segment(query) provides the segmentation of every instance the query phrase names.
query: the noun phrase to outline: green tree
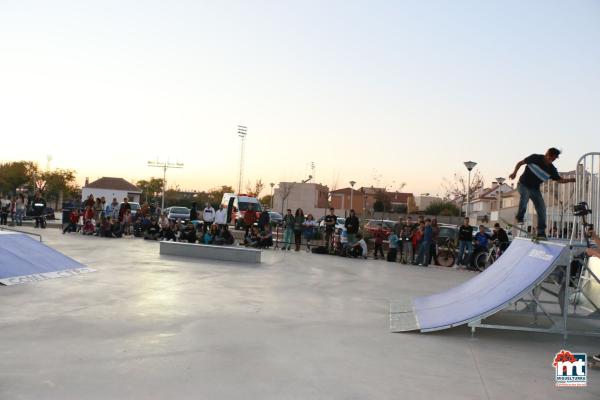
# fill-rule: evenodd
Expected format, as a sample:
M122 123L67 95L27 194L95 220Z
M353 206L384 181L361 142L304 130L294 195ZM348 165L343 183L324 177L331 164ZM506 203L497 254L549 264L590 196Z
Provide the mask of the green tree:
M162 192L163 188L163 182L164 182L162 178L157 178L151 177L150 180L140 180L136 182L136 186L142 191L142 196L145 202L147 202L157 197Z
M30 161L18 161L16 162L0 163L0 192L5 193L10 193L14 194L17 188L25 185L29 189L33 189L33 182L34 178L38 172L38 168L36 164Z
M224 185L217 188L210 189L206 195L206 200L203 200L208 202L216 208L220 204L224 194L227 193L234 193L235 191L232 186Z
M61 199L74 197L77 193L79 189L76 185L75 181L76 179L74 170L62 169L54 169L56 170L44 172L40 174L40 180L45 182L40 190L45 194L47 202L54 201L55 209L58 208L58 203Z
M441 200L435 201L430 204L423 212L428 215L452 216L456 216L460 215L460 210L457 205L450 201Z
M374 212L388 212L392 210L391 197L389 193L384 190L378 190L375 194L375 201L373 205Z

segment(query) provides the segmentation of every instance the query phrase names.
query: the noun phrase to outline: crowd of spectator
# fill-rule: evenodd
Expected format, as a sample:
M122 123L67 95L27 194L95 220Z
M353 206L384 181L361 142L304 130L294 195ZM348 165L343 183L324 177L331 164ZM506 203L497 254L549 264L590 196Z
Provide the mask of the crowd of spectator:
M103 198L95 198L91 195L82 205L82 209L74 208L69 215L69 221L63 229L63 233L78 232L84 235L95 236L107 238L121 238L125 236L141 237L147 240L160 240L207 244L230 245L234 243L234 238L222 217L223 208L216 212L208 204L203 213L205 220L199 220L195 204L191 212L197 214L189 216L194 218L186 223L179 219L169 219L166 213L157 208L145 203L134 213L127 197L120 204L115 197L110 204L106 205ZM211 211L206 211L210 207Z

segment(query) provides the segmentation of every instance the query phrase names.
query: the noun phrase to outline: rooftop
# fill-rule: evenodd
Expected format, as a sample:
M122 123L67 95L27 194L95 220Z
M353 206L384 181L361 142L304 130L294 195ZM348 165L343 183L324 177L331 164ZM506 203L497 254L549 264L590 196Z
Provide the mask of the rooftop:
M103 177L84 186L84 187L89 188L104 189L121 190L136 193L141 193L141 191L138 187L134 185L122 178L112 177Z

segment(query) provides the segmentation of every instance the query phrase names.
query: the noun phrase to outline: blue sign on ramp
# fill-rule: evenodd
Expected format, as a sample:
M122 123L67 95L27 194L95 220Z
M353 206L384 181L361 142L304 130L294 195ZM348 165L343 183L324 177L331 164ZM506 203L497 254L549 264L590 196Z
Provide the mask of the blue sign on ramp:
M96 271L39 242L24 234L4 232L0 232L0 284L11 285L38 281L56 278L72 276Z
M554 269L563 252L567 249L565 245L548 242L535 243L529 240L516 238L502 256L483 272L462 284L441 293L417 297L406 303L392 303L390 309L391 331L396 332L418 330L425 332L450 328L485 318L503 309L513 302L519 300L544 280Z

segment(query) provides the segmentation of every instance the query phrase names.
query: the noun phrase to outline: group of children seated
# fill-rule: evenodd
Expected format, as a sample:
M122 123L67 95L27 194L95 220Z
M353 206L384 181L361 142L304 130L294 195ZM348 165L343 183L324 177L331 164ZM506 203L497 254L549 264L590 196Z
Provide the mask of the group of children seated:
M263 225L261 229L256 226L251 227L248 232L245 236L243 245L247 247L264 248L270 248L273 244L273 234L271 225L267 223Z
M94 218L94 212L87 206L85 211L81 213L76 209L72 210L69 216L69 223L63 230L63 234L70 232L79 232L84 235L112 238L119 238L126 236L142 237L147 240L168 240L194 243L224 245L232 245L235 241L227 225L205 224L200 221L195 221L184 224L179 221L169 220L165 213L158 218L154 216L138 213L134 215L128 210L121 215L100 215L98 222Z

